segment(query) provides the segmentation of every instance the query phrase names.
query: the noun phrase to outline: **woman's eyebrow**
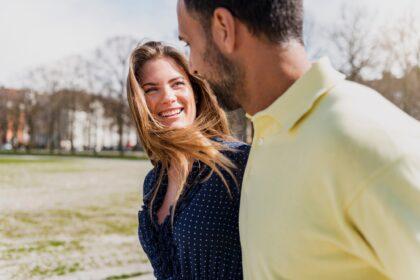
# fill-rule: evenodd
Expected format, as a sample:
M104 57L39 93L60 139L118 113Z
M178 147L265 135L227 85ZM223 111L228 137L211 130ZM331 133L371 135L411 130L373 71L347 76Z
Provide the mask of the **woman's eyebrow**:
M173 78L169 80L169 83L173 82L173 81L181 79L184 80L184 77L180 76Z
M142 87L149 86L155 86L159 84L151 82L146 82L148 83L145 83L141 85Z
M141 87L150 86L156 86L159 84L157 83L151 82L147 82L143 84L141 84ZM179 76L175 77L169 80L168 82L171 83L174 81L179 80L184 80L184 77L182 76Z

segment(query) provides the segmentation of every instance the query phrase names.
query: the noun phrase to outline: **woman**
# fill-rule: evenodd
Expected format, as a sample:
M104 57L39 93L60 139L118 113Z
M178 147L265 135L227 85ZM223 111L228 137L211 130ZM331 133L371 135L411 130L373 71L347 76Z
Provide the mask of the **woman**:
M149 258L157 279L242 279L242 269L238 222L240 186L250 147L243 143L235 141L230 135L226 117L204 81L189 72L186 59L173 48L158 42L148 42L135 49L131 55L128 79L128 101L142 144L154 166L145 178L143 190L143 206L139 214L139 238L142 246Z

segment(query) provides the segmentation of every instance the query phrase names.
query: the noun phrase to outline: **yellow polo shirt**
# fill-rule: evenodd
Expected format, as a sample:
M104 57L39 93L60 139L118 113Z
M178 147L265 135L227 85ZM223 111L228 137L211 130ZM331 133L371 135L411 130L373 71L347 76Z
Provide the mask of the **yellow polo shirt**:
M240 233L243 252L244 278L253 280L278 279L420 279L420 124L393 105L376 92L361 85L344 80L344 76L331 68L329 60L325 58L314 64L310 70L269 107L251 117L255 130L253 143L243 182L240 212Z

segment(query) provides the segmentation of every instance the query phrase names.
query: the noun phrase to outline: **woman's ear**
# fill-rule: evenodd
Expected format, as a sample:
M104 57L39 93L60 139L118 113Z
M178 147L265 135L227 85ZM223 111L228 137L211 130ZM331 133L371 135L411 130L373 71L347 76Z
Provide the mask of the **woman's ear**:
M211 30L212 31L213 39L216 45L222 53L227 54L232 53L235 48L236 35L235 24L235 18L228 9L224 8L216 8L213 14Z

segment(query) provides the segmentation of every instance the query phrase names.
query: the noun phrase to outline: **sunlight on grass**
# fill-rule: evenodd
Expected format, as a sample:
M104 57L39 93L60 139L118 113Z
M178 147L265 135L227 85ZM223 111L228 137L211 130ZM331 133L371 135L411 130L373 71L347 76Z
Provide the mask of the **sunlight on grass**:
M128 265L140 267L134 274L139 274L147 259L141 249L137 235L137 213L141 203L141 183L150 166L149 162L128 160L86 159L50 157L20 157L0 156L0 260L0 270L5 272L6 278L19 279L42 279L80 272L122 267L121 271L108 277L123 277L114 279L123 279L127 274L124 268Z

